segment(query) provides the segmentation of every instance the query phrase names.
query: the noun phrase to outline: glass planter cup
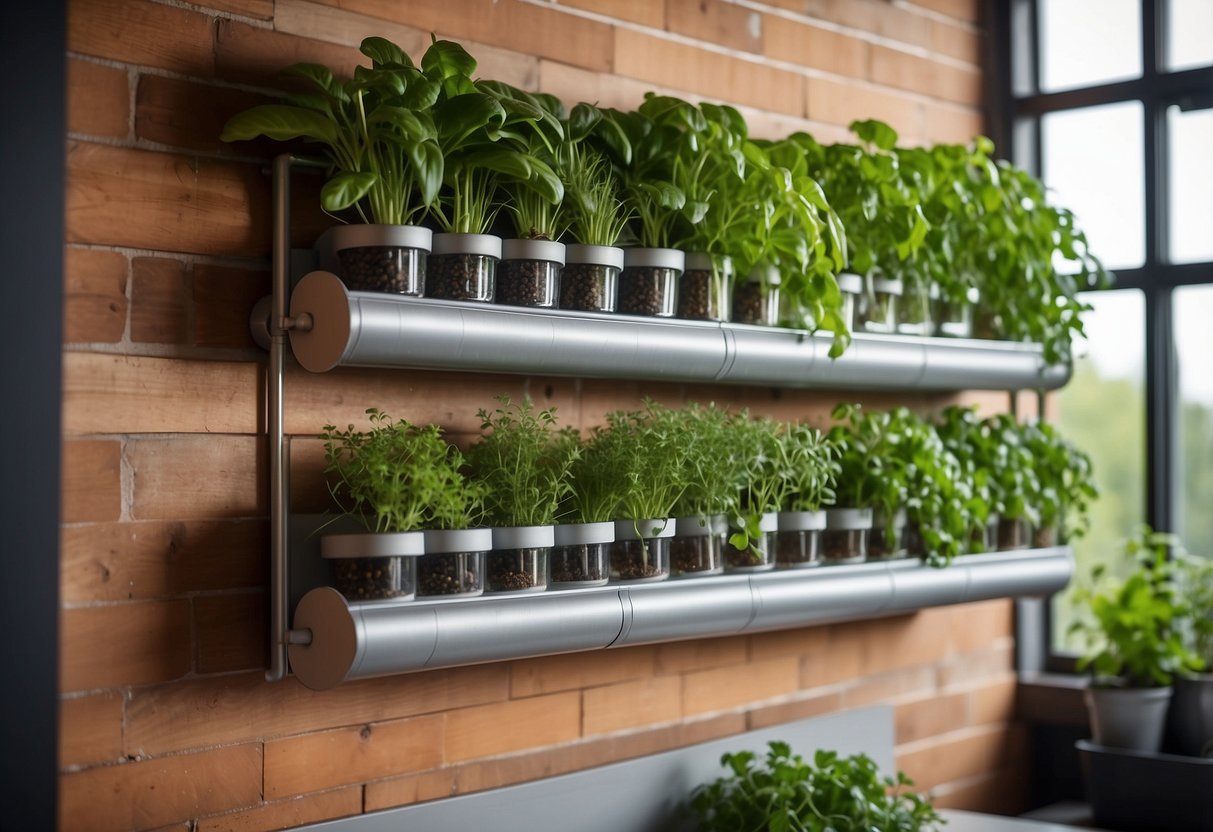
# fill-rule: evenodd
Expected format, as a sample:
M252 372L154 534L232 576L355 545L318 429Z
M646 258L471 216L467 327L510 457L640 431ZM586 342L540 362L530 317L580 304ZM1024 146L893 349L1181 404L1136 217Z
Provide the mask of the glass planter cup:
M780 292L780 276L776 266L755 266L750 272L745 281L736 285L733 295L733 321L740 323L767 326L775 326L779 324Z
M841 294L842 303L841 316L848 329L853 332L858 330L857 321L858 310L863 293L864 281L859 275L851 273L841 273L836 276L836 281Z
M1029 548L1032 543L1032 528L1029 522L1024 518L1000 517L996 534L997 550L1002 551L1024 549Z
M624 263L624 250L619 247L576 244L567 244L565 248L565 264L560 276L559 306L563 309L596 312L614 312L617 306L618 282Z
M427 262L427 296L435 298L492 303L494 299L497 266L502 254L502 240L497 236L485 234L441 233L433 235L432 252Z
M986 523L979 527L972 529L970 536L970 553L977 553L993 551L998 541L998 530L1001 520L1000 515L996 512L991 512L988 516Z
M904 291L904 285L901 280L874 277L869 275L865 282L864 300L861 306L860 318L863 330L876 333L895 333L897 329L898 301Z
M498 304L538 308L555 308L559 300L559 283L560 271L565 261L565 244L548 240L522 239L509 239L502 242L502 261L498 264L496 286L496 300Z
M608 546L615 538L615 523L610 521L596 523L566 524L554 527L554 546L551 552L549 587L553 589L604 585L610 578Z
M620 275L617 311L628 314L659 317L673 317L676 310L678 281L685 268L685 255L680 250L659 248L625 248L624 253L624 266Z
M553 527L549 525L537 526L492 528L492 550L485 557L485 593L521 593L542 591L547 588L549 554L554 542Z
M615 522L615 539L609 549L611 579L616 582L646 582L666 580L670 574L669 548L670 540L675 533L675 522L671 519L648 519L644 520L620 520Z
M416 587L416 561L424 552L424 534L420 531L398 533L373 533L327 534L321 536L321 556L331 562L335 586L347 601L354 602L392 599L407 600L414 598Z
M373 224L349 224L333 227L329 235L330 243L340 265L341 278L349 290L384 292L416 297L424 296L427 254L431 249L433 236L430 229L418 226Z
M825 511L790 511L777 513L777 529L774 536L775 562L779 568L801 568L819 566L822 562L821 558L820 537L826 523Z
M899 509L892 517L891 522L883 515L874 513L867 549L867 560L883 560L906 556L907 552L905 531L907 520L905 509Z
M772 570L775 566L775 559L773 550L772 539L778 527L778 514L774 512L762 514L759 522L760 536L757 541L752 541L750 547L744 550L738 549L726 540L724 548L724 559L727 572L756 572Z
M966 290L964 299L958 302L952 298L944 297L940 298L935 317L935 333L940 336L963 338L973 338L973 310L980 297L980 291L975 287L970 287Z
M924 283L918 280L906 281L905 291L897 310L897 333L905 335L930 336L934 334L934 310L939 306L939 286L934 283Z
M721 514L706 518L696 516L677 518L675 522L675 533L670 543L671 568L673 576L695 577L723 572L722 552L728 529L727 519Z
M733 288L734 272L732 259L727 256L702 253L690 253L686 255L685 269L678 283L677 317L684 319L722 322L729 321Z
M835 564L860 563L867 559L868 536L873 524L873 513L871 508L831 508L826 510L826 527L822 534L821 542L823 559L826 563Z
M425 553L417 562L417 597L454 596L471 597L481 595L484 590L484 575L485 553L492 548L493 533L491 529L429 530L425 532Z

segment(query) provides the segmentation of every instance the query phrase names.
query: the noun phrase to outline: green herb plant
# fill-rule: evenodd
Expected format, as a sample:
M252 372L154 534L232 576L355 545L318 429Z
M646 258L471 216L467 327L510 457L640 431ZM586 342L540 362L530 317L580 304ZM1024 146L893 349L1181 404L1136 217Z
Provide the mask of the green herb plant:
M1073 596L1078 617L1070 625L1069 632L1077 634L1087 646L1077 665L1079 670L1091 670L1097 684L1119 683L1132 687L1152 687L1169 685L1174 674L1198 671L1202 666L1200 659L1188 646L1184 631L1189 611L1176 586L1176 565L1168 556L1168 550L1179 542L1173 535L1155 532L1143 525L1125 542L1124 553L1135 566L1122 581L1107 574L1106 564L1097 564L1092 568L1090 581L1076 587Z
M1060 434L1050 423L1035 420L1021 426L1022 443L1034 466L1038 487L1036 508L1038 517L1037 526L1055 530L1062 541L1081 538L1089 528L1088 510L1091 502L1098 497L1090 456Z
M803 424L789 423L784 426L781 437L789 467L789 489L780 507L781 511L816 511L834 502L836 483L841 467L836 458L837 449L818 429Z
M912 461L906 457L913 414L901 407L887 412L865 410L857 404L842 403L833 410L831 416L837 423L829 431L829 439L839 450L840 470L835 500L839 505L852 508L871 508L888 523L887 533L893 534L892 522L899 509L905 507L908 495Z
M729 515L736 511L748 467L746 457L733 441L730 426L734 418L728 411L713 405L703 406L693 402L673 412L683 438L684 454L682 461L684 486L671 512L675 517L697 517L704 519L720 515Z
M284 76L304 80L311 90L286 95L283 102L255 106L232 117L224 126L220 139L230 142L265 136L276 141L303 139L321 144L330 175L320 191L323 210L334 214L353 208L364 223L409 224L435 206L444 172L443 155L438 142L438 132L429 112L440 92L439 83L419 70L399 47L383 38L371 37L362 41L361 52L372 60L372 67L357 67L353 79L340 83L329 69L319 64L299 63L284 70Z
M966 526L960 546L966 551L975 552L985 551L985 531L991 518L1002 511L1001 495L991 481L990 461L995 456L989 445L988 434L983 436L982 421L972 407L950 406L943 411L936 423L936 430L945 448L956 459L958 495L962 499L956 503Z
M1184 630L1187 643L1201 664L1204 672L1213 671L1213 559L1193 555L1177 551L1178 547L1173 547L1172 555L1176 562L1177 576L1177 588L1187 613Z
M703 832L919 832L936 829L944 822L927 798L911 790L912 781L900 770L895 779L881 776L874 761L863 754L844 757L831 750L818 750L808 763L785 742L771 742L764 759L748 751L724 754L721 761L730 774L695 789L690 803Z
M551 525L556 521L562 501L571 493L570 469L578 454L577 446L561 440L554 408L536 410L530 398L516 404L505 394L497 397L499 406L490 412L483 408L478 411L482 436L469 448L466 456L472 479L483 489L486 522L498 527L517 527Z
M620 158L630 160L630 143L614 122L603 118L603 111L591 104L579 103L570 111L565 127L566 141L558 150L557 169L565 188L564 213L570 236L578 243L587 245L616 246L629 223L630 214L620 197L620 187L616 173L605 153L593 144L593 136L613 136L605 144L614 148Z
M324 426L325 472L332 497L343 513L359 519L369 530L377 532L402 532L433 528L463 528L479 517L480 492L476 485L467 482L462 472L463 455L443 438L437 425L417 426L403 419L395 421L378 409L372 408L366 411L371 423L370 430L357 430L352 424L340 431L332 424Z

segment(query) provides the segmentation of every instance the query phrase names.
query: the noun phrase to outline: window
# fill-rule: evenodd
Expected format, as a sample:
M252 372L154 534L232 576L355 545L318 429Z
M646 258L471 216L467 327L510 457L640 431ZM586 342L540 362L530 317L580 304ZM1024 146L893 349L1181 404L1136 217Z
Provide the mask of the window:
M1053 403L1062 430L1092 455L1104 495L1094 510L1092 535L1075 547L1081 575L1096 558L1115 559L1118 539L1138 521L1181 533L1191 552L1213 556L1213 386L1213 144L1213 4L1207 0L1014 0L987 4L998 49L992 71L1001 85L1001 104L993 118L994 138L1004 153L1041 176L1060 204L1073 209L1098 255L1116 275L1114 288L1087 296L1094 308L1087 320L1089 343L1076 345L1074 378ZM1064 666L1064 632L1069 613L1064 597L1040 607L1052 622L1038 621L1024 630L1044 633L1055 668Z

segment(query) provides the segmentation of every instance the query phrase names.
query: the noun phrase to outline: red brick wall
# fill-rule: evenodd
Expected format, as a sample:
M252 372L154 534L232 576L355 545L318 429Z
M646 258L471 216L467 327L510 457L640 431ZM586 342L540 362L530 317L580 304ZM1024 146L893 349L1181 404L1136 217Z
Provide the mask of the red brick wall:
M613 0L320 0L75 0L70 5L62 597L61 826L65 829L270 830L564 772L832 710L878 702L895 705L898 762L946 805L1012 810L1018 802L1024 735L1010 720L1013 692L1011 606L1000 601L863 623L483 666L352 683L324 694L290 681L266 684L267 480L262 386L264 357L247 336L246 312L268 289L269 189L262 158L239 157L216 139L227 116L266 97L277 69L299 59L352 68L362 36L384 34L416 55L433 32L460 40L480 59L482 74L575 100L630 107L650 88L738 104L759 136L805 128L826 139L840 138L852 118L888 119L909 142L964 140L982 127L977 0ZM786 417L823 419L836 394L412 372L340 371L317 377L296 371L288 379L287 420L293 435L295 508L324 507L315 434L326 421L355 421L372 404L414 421L440 421L458 436L475 429L474 412L497 392L528 393L583 427L649 393L667 402L713 400ZM312 184L298 186L296 243L307 246L322 225ZM880 397L872 404L940 405L944 397Z

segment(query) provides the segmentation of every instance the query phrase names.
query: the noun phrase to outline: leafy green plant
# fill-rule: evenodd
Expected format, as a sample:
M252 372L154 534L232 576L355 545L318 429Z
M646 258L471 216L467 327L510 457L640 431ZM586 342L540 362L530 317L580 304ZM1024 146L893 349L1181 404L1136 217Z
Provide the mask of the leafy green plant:
M747 461L743 453L731 440L730 426L734 417L725 410L712 405L702 406L696 403L689 404L671 413L678 422L684 445L684 487L672 509L673 516L705 518L735 512L747 469Z
M864 410L860 405L843 403L837 406L830 415L839 423L830 428L829 439L839 450L840 470L835 498L839 505L851 508L871 508L889 521L906 505L911 461L904 456L913 416L907 408L898 408L887 412Z
M556 427L555 409L536 410L529 397L520 404L512 402L506 394L496 397L500 405L491 412L482 408L477 412L483 434L467 451L467 462L473 479L483 490L486 522L498 527L550 525L555 522L561 503L572 490L568 473L578 454L577 447L561 439Z
M1036 511L1039 526L1056 529L1063 541L1081 538L1089 528L1088 508L1091 502L1098 497L1090 457L1071 442L1061 436L1051 424L1041 421L1032 421L1021 426L1022 444L1032 462L1038 483Z
M844 757L831 750L818 750L810 763L791 751L789 744L772 741L764 760L749 751L724 754L721 762L731 773L696 789L690 802L704 832L895 832L919 832L937 828L943 822L927 798L908 789L914 783L901 771L895 778L881 777L875 762L863 754Z
M613 121L603 119L603 110L584 102L573 106L565 126L566 140L557 153L557 170L565 186L564 208L569 232L577 244L615 246L624 232L631 215L619 196L619 184L615 171L606 155L592 144L592 137L614 135L611 139L602 141L613 148L620 158L630 160L630 143Z
M963 502L957 504L966 527L961 544L962 549L973 551L984 551L984 531L992 516L1002 511L1000 496L991 484L990 460L995 456L989 446L988 437L982 433L982 422L974 408L951 406L943 411L936 425L936 430L945 447L956 461L957 477Z
M835 485L841 467L836 458L838 449L818 430L807 425L790 423L784 426L782 437L789 466L790 489L779 509L786 511L816 511L835 501Z
M1187 613L1184 631L1186 641L1206 672L1213 670L1213 560L1206 557L1193 556L1183 552L1177 552L1173 547L1172 554L1176 561L1177 577L1177 588Z
M369 530L380 532L401 532L432 528L464 528L479 515L480 491L476 485L467 482L462 474L463 456L457 448L445 441L437 425L417 426L403 419L395 421L378 409L371 408L366 411L372 426L370 430L357 430L352 424L340 431L333 425L325 425L323 435L329 490L341 511L362 521Z
M498 209L495 198L500 181L511 180L522 184L551 204L560 203L564 185L548 164L534 152L535 141L544 146L551 135L563 135L559 119L533 96L498 82L478 82L471 80L477 63L458 43L435 39L422 58L421 68L426 77L438 85L440 92L431 110L444 163L442 192L430 213L445 232L484 233L489 229Z
M285 69L284 75L306 81L312 91L286 95L283 103L259 105L232 116L222 129L221 140L232 142L264 136L279 141L302 139L321 144L330 174L321 191L322 208L332 214L353 208L365 223L408 224L435 205L444 171L443 157L438 141L438 132L428 112L439 96L439 83L421 72L401 49L383 38L373 37L363 40L360 51L372 60L372 68L358 67L353 79L340 83L326 66L302 62Z
M1168 549L1179 542L1173 535L1155 532L1143 525L1125 542L1124 553L1134 564L1133 570L1121 581L1107 574L1107 564L1093 566L1089 582L1075 588L1073 598L1078 614L1068 631L1078 635L1087 647L1077 663L1080 671L1090 669L1099 683L1117 680L1131 687L1167 686L1175 673L1199 670L1201 661L1185 642L1183 628L1189 611L1176 587L1176 566L1168 556Z

